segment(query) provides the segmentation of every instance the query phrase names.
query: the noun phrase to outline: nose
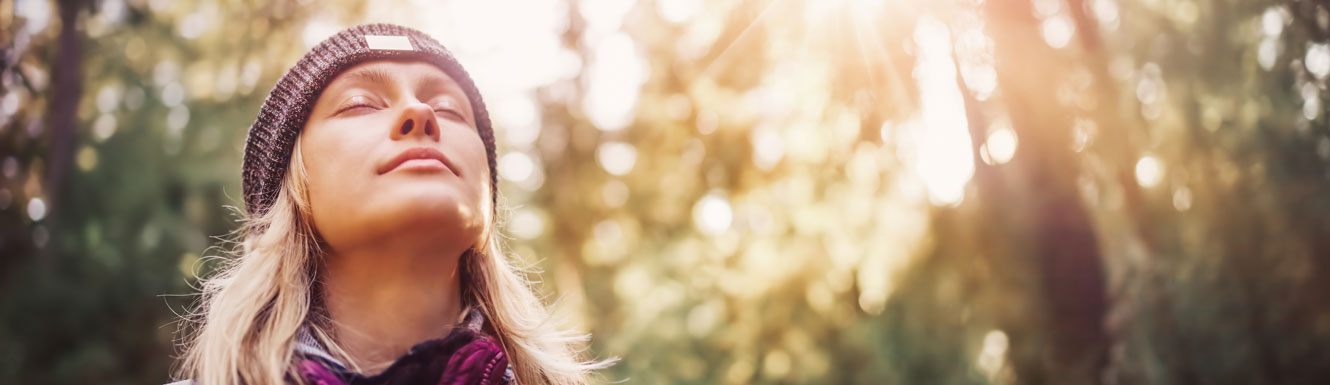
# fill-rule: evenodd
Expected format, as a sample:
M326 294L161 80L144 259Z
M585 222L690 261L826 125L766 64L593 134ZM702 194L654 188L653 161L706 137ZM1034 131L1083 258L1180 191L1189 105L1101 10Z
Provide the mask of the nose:
M397 140L412 136L421 136L438 141L440 136L437 119L432 108L424 103L412 103L403 110L396 126L392 131L392 139Z

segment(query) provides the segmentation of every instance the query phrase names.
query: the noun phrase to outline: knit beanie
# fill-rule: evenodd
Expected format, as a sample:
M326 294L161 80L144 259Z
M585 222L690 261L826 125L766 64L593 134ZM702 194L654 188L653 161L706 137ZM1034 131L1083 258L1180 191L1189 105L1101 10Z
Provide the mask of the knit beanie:
M338 74L358 64L375 60L419 61L435 65L456 81L469 99L479 135L485 145L490 173L492 208L497 206L496 148L490 120L483 101L472 79L447 49L425 33L410 28L387 24L368 24L350 28L337 33L315 46L281 77L269 94L248 133L243 160L242 180L246 211L251 216L263 215L273 205L288 168L296 141L322 91Z

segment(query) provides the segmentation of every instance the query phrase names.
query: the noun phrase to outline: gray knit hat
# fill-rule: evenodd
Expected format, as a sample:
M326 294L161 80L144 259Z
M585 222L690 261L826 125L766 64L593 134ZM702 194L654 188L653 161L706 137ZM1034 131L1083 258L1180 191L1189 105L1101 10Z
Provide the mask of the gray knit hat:
M438 67L457 82L469 99L478 131L486 149L491 179L491 195L497 207L496 149L490 120L483 101L471 78L446 48L423 32L401 26L386 24L366 24L346 29L321 42L304 55L277 83L269 94L248 134L243 161L242 181L246 210L250 215L262 215L274 203L288 167L297 138L322 90L341 72L363 62L375 60L412 60L430 63Z

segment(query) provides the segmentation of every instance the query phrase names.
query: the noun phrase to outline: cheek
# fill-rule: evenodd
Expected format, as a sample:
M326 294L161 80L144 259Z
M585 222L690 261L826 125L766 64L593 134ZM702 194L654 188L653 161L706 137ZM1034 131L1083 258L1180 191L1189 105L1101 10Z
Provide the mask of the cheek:
M330 222L340 221L343 216L347 215L346 210L337 210L338 207L348 207L349 203L359 200L363 195L368 179L369 161L366 157L370 152L362 147L371 141L353 137L354 133L343 130L334 130L329 127L320 127L322 132L307 133L300 138L302 156L308 177L308 191L311 207L317 227L325 227Z
M465 169L471 172L467 179L467 183L471 184L479 199L478 206L490 207L490 195L494 192L490 188L491 178L490 173L494 171L489 169L488 157L483 143L473 131L466 139L459 142L455 153L462 154L462 161L466 164Z
M491 189L491 173L494 171L489 169L488 158L484 145L477 135L473 132L471 137L466 142L465 160L468 170L473 170L466 180L475 199L472 206L478 211L472 226L477 226L476 240L477 244L483 243L489 236L489 224L493 222L494 202L492 197L496 192Z
M346 143L322 136L314 135L301 141L302 156L309 179L311 197L335 190L323 188L330 185L344 182L345 177L351 177L346 167L353 161L354 153L350 152Z

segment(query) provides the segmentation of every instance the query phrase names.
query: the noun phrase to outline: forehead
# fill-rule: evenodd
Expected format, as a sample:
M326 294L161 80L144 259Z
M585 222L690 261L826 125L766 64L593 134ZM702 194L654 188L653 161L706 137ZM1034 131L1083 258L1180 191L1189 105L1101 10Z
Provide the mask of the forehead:
M355 65L339 74L329 83L328 88L354 84L362 86L375 85L390 86L396 83L416 83L427 82L451 88L458 86L455 80L438 67L425 62L416 61L375 60Z

